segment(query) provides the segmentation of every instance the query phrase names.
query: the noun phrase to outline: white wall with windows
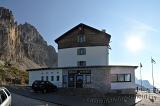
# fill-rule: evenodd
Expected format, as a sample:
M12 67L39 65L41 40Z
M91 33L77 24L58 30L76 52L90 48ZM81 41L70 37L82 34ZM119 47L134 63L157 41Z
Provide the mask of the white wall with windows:
M39 70L33 71L29 71L29 86L32 86L32 83L36 80L44 80L44 81L48 80L49 81L58 87L62 87L62 69L51 69L53 70L50 69L46 70L48 69L44 70Z
M73 48L59 49L58 52L58 67L66 67L77 66L80 62L81 61L85 61L86 66L96 66L100 65L101 66L108 65L108 48L105 46L95 46L91 47L77 47Z
M111 89L115 90L120 89L134 89L136 88L135 81L135 67L125 66L115 66L111 67Z

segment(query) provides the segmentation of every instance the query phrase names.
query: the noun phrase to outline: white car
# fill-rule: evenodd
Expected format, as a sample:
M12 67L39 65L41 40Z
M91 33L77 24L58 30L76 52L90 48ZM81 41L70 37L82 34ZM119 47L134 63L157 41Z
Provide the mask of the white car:
M0 106L11 106L11 93L4 87L0 87Z

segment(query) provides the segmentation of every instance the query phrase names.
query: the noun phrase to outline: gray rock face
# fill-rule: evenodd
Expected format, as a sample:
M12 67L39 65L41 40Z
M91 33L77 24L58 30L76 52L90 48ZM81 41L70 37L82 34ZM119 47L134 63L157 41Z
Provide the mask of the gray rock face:
M12 61L22 68L28 68L47 67L52 67L57 65L57 54L53 46L47 45L47 43L39 33L35 27L27 23L18 25L17 24L14 20L14 16L13 16L11 11L5 8L1 7L0 8L0 60L5 61Z

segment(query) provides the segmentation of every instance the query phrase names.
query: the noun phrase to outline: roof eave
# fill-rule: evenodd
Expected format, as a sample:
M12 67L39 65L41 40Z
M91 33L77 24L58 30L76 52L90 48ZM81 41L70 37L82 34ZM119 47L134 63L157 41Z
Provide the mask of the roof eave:
M89 28L97 31L103 33L107 36L109 36L109 40L111 37L111 35L105 32L104 32L92 27L82 23L79 24L68 31L66 32L56 39L55 40L56 43L59 43L57 42L65 36L63 35L65 35L75 29L80 26L85 26Z

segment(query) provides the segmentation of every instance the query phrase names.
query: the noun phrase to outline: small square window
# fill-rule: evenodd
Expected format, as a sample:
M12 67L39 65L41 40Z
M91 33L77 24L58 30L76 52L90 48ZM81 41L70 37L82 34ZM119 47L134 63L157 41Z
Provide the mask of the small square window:
M86 40L84 35L79 35L77 38L77 42L80 43L84 43Z
M77 49L77 55L85 55L86 53L86 48L81 48Z
M86 61L78 61L77 64L77 66L86 66Z

